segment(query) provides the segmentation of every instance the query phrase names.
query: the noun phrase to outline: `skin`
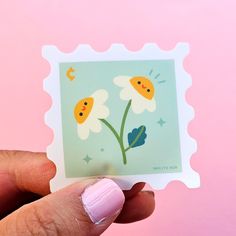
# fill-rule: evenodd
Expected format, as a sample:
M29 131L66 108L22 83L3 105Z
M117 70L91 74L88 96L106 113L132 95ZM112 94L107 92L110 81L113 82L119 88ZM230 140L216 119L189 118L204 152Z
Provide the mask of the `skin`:
M135 184L131 190L124 191L125 201L122 211L112 218L110 218L99 226L92 223L78 202L77 205L78 209L72 204L78 200L78 196L74 196L73 188L78 189L78 194L82 193L88 183L77 183L55 193L50 193L49 182L55 175L56 171L55 165L47 158L45 153L37 153L17 151L0 151L0 235L22 235L26 236L31 235L99 235L106 230L112 222L121 223L130 223L144 219L151 215L155 206L154 193L149 191L141 191L146 183L141 183ZM97 180L87 180L92 182ZM35 216L35 211L38 214ZM74 220L76 218L76 225Z
M147 78L146 77L136 76L138 77L133 77L130 81L131 84L137 92L147 99L150 100L154 97L155 90L153 85L151 81Z
M74 114L75 118L79 124L83 124L85 122L89 115L92 109L94 103L94 99L92 97L88 97L81 100L77 103L75 108L74 110Z

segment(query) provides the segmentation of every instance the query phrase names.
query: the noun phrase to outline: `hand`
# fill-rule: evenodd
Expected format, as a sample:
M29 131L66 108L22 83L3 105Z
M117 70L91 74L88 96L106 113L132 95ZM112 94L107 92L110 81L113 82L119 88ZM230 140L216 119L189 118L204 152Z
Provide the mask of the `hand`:
M141 191L145 184L141 183L135 184L131 190L122 192L118 186L111 180L107 179L90 179L74 184L54 193L50 193L49 182L54 176L56 171L55 165L46 158L46 154L42 153L37 153L14 151L0 151L0 235L8 236L21 235L27 236L34 235L99 235L107 229L113 222L122 223L128 223L144 219L152 213L155 205L154 200L154 193L149 191Z

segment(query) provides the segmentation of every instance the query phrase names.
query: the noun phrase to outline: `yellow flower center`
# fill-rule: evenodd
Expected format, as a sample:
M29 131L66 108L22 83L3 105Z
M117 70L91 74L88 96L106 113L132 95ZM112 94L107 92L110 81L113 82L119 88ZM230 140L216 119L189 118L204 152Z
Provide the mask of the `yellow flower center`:
M92 97L88 97L81 100L76 104L74 111L74 116L78 123L81 124L85 122L85 121L88 117L92 109L94 103L94 99Z
M137 76L130 79L130 82L134 89L140 94L147 99L150 100L153 98L155 91L153 84L148 78L140 76Z

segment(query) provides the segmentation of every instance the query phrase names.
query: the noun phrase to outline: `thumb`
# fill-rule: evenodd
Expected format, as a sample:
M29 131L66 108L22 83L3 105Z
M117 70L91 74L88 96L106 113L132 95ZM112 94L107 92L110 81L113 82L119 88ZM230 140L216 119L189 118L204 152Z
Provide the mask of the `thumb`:
M98 180L94 179L90 179L79 183L76 183L57 192L51 194L35 202L24 206L5 218L0 223L0 235L22 235L26 236L31 235L77 235L81 236L88 235L99 235L106 230L119 214L123 206L125 198L120 188L111 179L102 179Z

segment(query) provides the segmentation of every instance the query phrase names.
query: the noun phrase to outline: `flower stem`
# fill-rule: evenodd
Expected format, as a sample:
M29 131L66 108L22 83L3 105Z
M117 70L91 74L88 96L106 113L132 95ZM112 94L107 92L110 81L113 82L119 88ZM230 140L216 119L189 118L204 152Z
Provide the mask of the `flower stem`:
M104 119L99 119L109 128L116 138L120 146L122 154L123 159L123 163L126 164L127 164L126 154L125 153L124 146L122 140L121 140L119 135L112 125L106 120Z
M129 100L129 101L124 112L122 119L120 130L120 134L118 134L114 127L106 120L104 119L99 119L109 128L116 138L120 146L122 154L123 159L123 163L126 164L127 164L126 151L130 148L126 149L125 149L123 141L124 130L125 124L127 118L128 112L130 108L132 100Z
M125 111L123 115L122 120L120 131L120 137L123 142L123 137L125 124L129 109L130 109L131 104L132 100L129 100L129 101L126 107Z
M126 152L123 141L124 129L128 113L129 110L131 105L132 100L129 100L129 101L125 109L122 119L120 130L120 139L122 147L121 151L122 149L123 163L125 164L127 163Z
M115 136L118 142L120 142L120 138L119 135L114 128L108 121L104 119L100 119L111 131Z

